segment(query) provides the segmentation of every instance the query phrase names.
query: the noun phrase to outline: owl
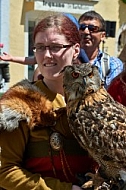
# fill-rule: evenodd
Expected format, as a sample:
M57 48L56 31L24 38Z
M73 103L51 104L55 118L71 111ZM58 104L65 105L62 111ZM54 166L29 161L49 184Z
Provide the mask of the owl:
M13 86L5 93L4 94L0 100L0 129L5 129L9 131L11 131L19 127L19 123L22 119L26 121L29 128L32 129L36 126L46 127L47 126L51 126L55 125L56 119L56 114L54 110L53 109L52 102L49 101L44 94L40 91L38 87L33 84L26 79L19 82Z
M92 67L90 63L78 65L66 66L63 71L63 84L66 103L67 113L68 120L71 131L79 143L84 149L88 151L89 155L98 163L98 169L95 174L87 173L93 179L84 184L83 187L85 189L93 186L95 190L102 189L126 189L125 183L126 179L126 108L122 105L117 102L109 95L104 87L104 85L100 78L99 72L97 67L93 66Z

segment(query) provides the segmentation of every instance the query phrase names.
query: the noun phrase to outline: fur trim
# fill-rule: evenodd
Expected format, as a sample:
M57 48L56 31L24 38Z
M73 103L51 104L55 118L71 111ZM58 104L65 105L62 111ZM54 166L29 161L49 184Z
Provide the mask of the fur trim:
M0 129L5 129L9 131L11 131L19 127L19 123L20 121L25 120L27 123L30 129L34 128L34 126L38 126L40 125L44 127L47 126L53 126L55 122L55 112L53 112L53 109L52 104L45 96L36 86L25 79L13 86L1 97L0 102Z

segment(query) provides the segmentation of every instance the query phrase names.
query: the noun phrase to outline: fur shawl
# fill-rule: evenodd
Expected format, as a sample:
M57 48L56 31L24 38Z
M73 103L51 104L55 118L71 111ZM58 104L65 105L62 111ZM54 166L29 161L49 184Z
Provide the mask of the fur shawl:
M45 96L36 86L25 79L11 87L1 98L0 101L0 129L5 129L9 131L16 129L19 125L20 120L25 120L27 123L30 129L40 125L44 127L47 126L53 126L55 122L55 112L53 111L52 104Z

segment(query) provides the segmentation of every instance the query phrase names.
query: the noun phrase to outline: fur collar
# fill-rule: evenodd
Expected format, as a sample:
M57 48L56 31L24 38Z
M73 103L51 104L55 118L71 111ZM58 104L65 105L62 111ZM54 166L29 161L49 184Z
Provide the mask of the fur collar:
M0 129L4 129L10 131L14 130L14 129L18 128L19 124L20 121L25 120L27 123L30 129L40 125L44 127L47 126L53 126L55 122L55 112L53 112L52 104L45 96L36 86L25 79L11 87L1 98L0 101Z

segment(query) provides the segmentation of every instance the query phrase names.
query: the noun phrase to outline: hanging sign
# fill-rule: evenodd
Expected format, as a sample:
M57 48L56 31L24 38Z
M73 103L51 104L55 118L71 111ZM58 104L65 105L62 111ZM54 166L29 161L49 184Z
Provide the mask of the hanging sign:
M68 3L56 2L48 1L42 0L44 1L35 1L35 2L34 10L43 10L47 11L62 12L67 12L72 13L81 14L87 11L93 10L94 8L93 4L94 5L95 4L89 3L76 3L78 2L74 3Z

